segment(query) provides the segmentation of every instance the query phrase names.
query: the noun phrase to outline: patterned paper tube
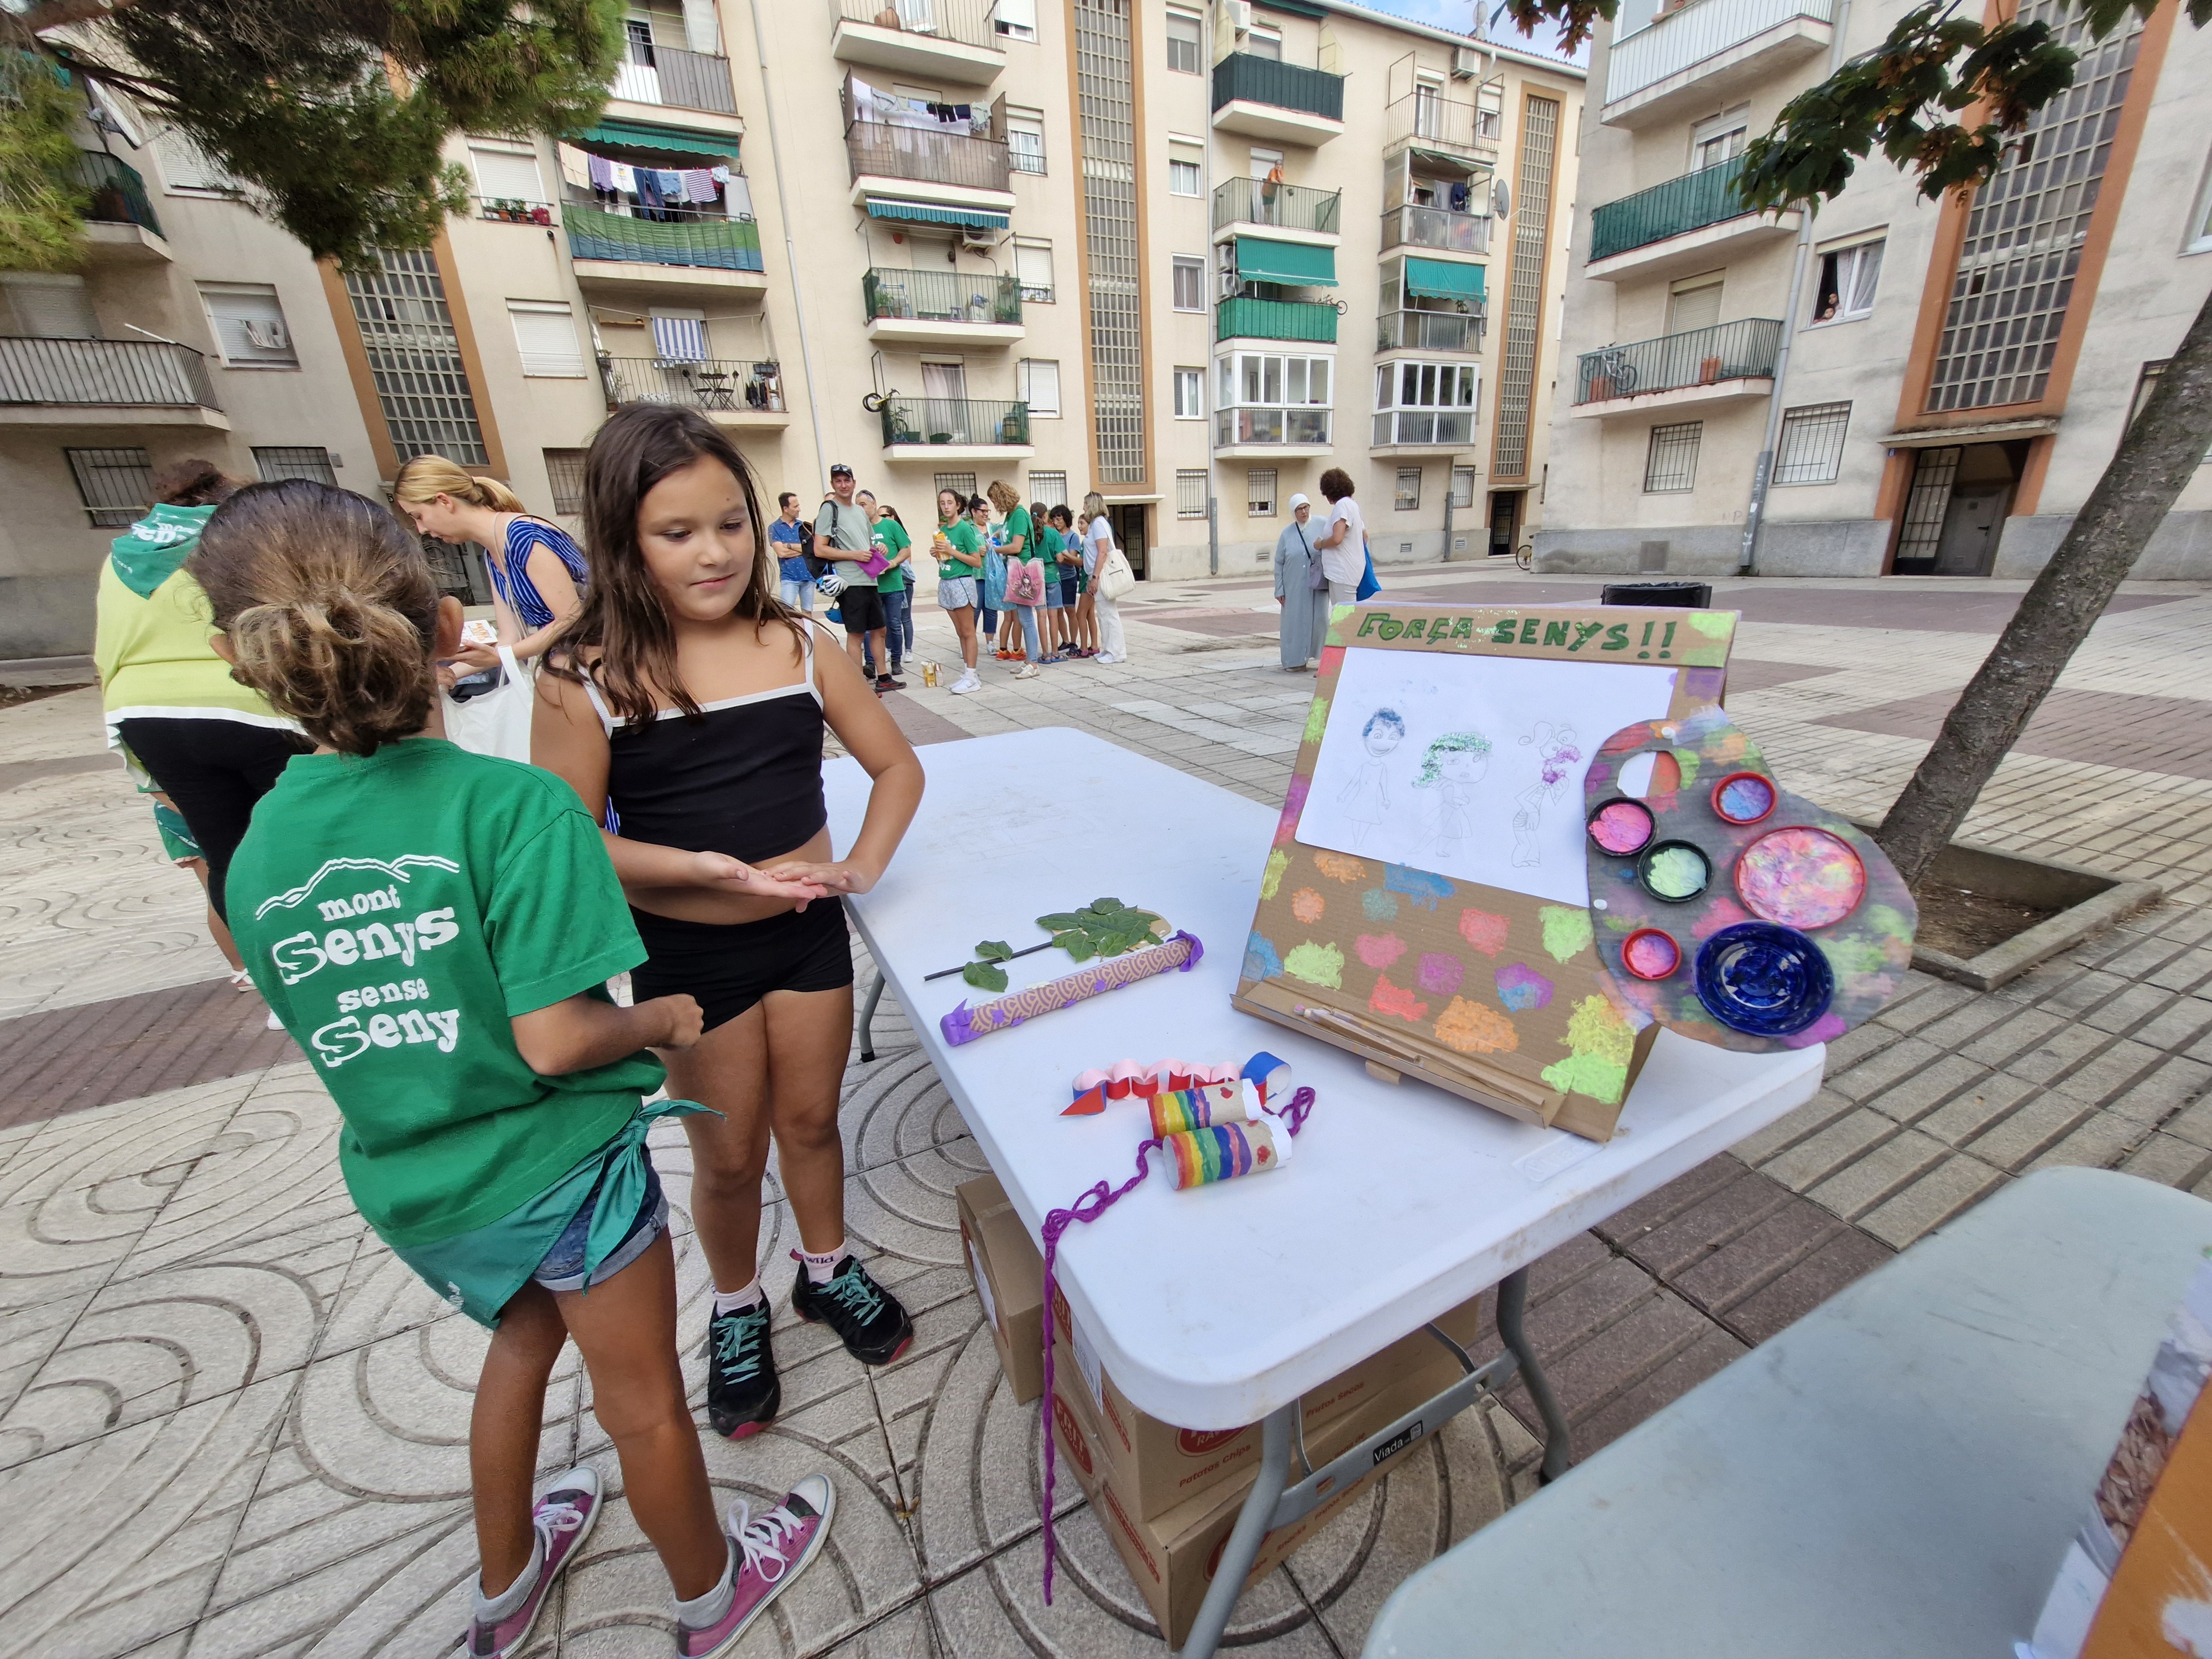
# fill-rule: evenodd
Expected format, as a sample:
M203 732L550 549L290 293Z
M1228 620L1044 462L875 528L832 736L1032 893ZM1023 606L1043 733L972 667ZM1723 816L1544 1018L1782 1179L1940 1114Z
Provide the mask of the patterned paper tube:
M1186 1091L1165 1091L1155 1096L1150 1106L1152 1133L1157 1136L1165 1136L1228 1123L1255 1121L1258 1119L1256 1090L1246 1085L1217 1085Z
M940 1030L948 1042L956 1046L1087 999L1170 970L1188 971L1201 960L1204 947L1195 936L1180 931L1162 944L1089 966L1073 973L971 1008L965 1001L940 1018Z
M1289 1161L1291 1141L1287 1136L1278 1138L1269 1124L1242 1121L1164 1136L1163 1141L1170 1174L1177 1191L1271 1170Z

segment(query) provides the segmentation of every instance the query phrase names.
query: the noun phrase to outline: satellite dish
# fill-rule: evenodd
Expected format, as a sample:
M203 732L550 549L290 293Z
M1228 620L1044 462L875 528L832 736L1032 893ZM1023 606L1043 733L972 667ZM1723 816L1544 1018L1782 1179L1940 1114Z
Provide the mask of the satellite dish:
M1502 220L1510 217L1511 208L1511 191L1507 182L1501 179L1493 181L1492 196L1493 215Z

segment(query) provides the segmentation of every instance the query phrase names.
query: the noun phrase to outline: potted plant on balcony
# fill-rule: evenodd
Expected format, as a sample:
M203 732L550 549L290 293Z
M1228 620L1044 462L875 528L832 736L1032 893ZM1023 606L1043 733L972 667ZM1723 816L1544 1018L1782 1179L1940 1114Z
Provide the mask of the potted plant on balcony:
M1721 357L1717 355L1705 357L1701 361L1699 369L1699 384L1703 386L1715 385L1722 377L1723 362Z

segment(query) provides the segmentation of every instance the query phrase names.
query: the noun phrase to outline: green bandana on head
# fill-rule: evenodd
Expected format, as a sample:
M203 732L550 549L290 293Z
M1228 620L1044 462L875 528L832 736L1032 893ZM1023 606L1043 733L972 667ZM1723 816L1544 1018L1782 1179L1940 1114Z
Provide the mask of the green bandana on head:
M135 523L112 543L111 559L118 579L140 598L149 598L183 563L197 546L202 530L216 507L155 505L147 517Z

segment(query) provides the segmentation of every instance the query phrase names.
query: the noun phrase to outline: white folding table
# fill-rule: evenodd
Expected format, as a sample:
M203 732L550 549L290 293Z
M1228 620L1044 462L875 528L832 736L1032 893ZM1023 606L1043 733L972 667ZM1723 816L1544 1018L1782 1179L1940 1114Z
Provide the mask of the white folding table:
M1384 1084L1350 1054L1230 1006L1277 815L1270 809L1081 732L1045 728L923 747L927 792L884 881L848 908L880 971L860 1021L864 1054L875 1004L888 982L1033 1239L1047 1216L1102 1179L1126 1180L1150 1127L1133 1102L1086 1118L1061 1117L1075 1073L1121 1059L1242 1062L1261 1048L1285 1058L1318 1098L1285 1170L1179 1194L1158 1173L1093 1224L1068 1229L1057 1255L1057 1280L1115 1383L1142 1411L1182 1427L1222 1430L1264 1422L1261 1467L1184 1649L1185 1659L1210 1659L1261 1540L1403 1444L1520 1374L1547 1425L1546 1475L1567 1468L1566 1427L1520 1325L1530 1262L1813 1097L1823 1072L1824 1048L1765 1055L1736 1054L1662 1032L1607 1145L1522 1123L1418 1083ZM966 962L977 940L1039 943L1036 917L1104 896L1154 911L1203 941L1203 961L955 1048L938 1021L961 1001L988 999L959 978L923 976ZM1506 1352L1440 1395L1326 1465L1290 1478L1301 1395L1493 1285ZM834 842L849 847L866 807L867 777L845 759L824 767ZM1073 970L1063 953L1048 950L1008 965L1012 990Z

